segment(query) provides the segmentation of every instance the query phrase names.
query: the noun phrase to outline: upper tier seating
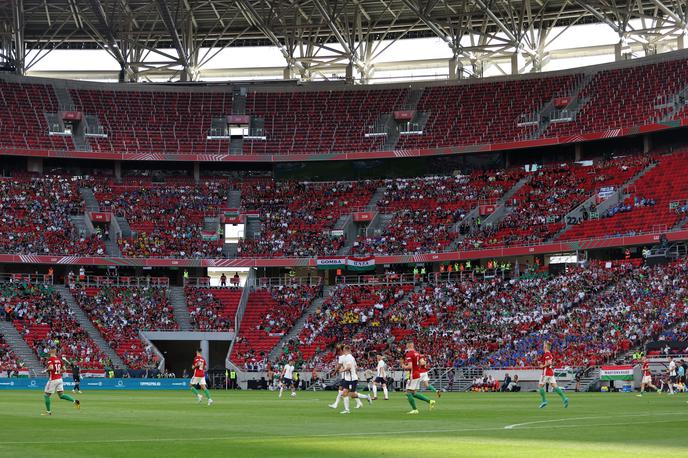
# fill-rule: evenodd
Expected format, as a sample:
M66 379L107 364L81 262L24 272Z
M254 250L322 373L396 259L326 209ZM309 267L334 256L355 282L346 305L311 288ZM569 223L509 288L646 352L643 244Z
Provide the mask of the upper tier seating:
M558 238L564 240L630 235L646 232L659 232L671 229L684 219L688 210L688 182L684 179L688 173L687 155L685 153L657 157L659 163L645 174L628 189L628 197L623 198L623 204L628 210L586 221L571 227Z
M263 154L278 155L364 152L383 149L386 136L365 137L369 127L396 110L407 108L409 88L387 87L354 88L348 87L326 90L291 88L280 91L248 90L245 114L262 120L263 131L255 134L266 138L246 137L243 142L243 153L248 155ZM229 139L207 139L213 118L232 114L232 90L224 90L133 87L96 89L86 88L69 88L77 111L97 116L107 136L88 138L93 151L129 153L229 154ZM532 117L555 98L570 96L586 81L581 71L563 75L526 75L506 80L473 81L426 86L415 110L428 116L420 135L401 135L395 149L448 147L511 142L532 139L537 132L537 125L518 126L523 116ZM578 94L581 109L572 122L551 122L542 138L568 136L638 126L661 120L666 110L656 108L658 97L671 97L688 84L688 59L642 64L596 72ZM0 97L4 103L0 109L0 145L11 148L75 150L71 137L48 136L44 112L58 112L58 105L51 85L0 81ZM685 116L685 109L679 109L672 117Z
M175 257L179 258L222 257L222 248L224 241L220 234L210 234L204 238L203 233L205 217L218 218L222 210L226 207L230 183L225 180L208 180L197 184L168 183L162 184L145 183L120 185L107 183L94 185L94 194L101 204L117 215L124 216L132 229L136 234L133 239L120 239L118 242L123 255L138 257Z
M130 369L155 368L159 362L158 356L139 339L139 331L150 330L160 331L177 330L180 326L175 322L173 311L168 301L166 289L146 287L83 287L76 285L72 292L77 303L87 314L95 326Z
M261 180L256 182L249 181L242 183L242 205L245 209L259 211L261 222L261 230L260 237L256 239L244 238L239 245L239 256L279 257L284 256L311 256L317 253L324 254L336 254L343 243L343 237L333 236L330 232L340 216L350 214L367 205L377 187L376 181L351 182L329 182L311 183L305 182Z
M27 175L10 178L0 178L0 235L0 253L40 254L71 254L94 255L105 253L104 242L97 236L81 236L70 221L70 216L84 213L84 206L79 195L80 184L89 182L68 176L46 176L36 177Z

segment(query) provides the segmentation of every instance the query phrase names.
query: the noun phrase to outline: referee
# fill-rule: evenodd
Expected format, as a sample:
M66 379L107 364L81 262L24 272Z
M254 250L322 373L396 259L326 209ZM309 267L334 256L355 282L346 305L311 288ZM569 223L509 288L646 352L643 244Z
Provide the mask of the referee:
M80 369L75 360L71 365L72 376L74 383L74 387L72 391L76 393L81 393L80 386Z

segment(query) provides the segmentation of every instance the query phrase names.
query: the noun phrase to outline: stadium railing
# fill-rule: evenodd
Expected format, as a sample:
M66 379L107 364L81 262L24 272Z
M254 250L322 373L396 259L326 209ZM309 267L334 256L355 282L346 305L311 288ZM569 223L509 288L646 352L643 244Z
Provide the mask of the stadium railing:
M69 277L65 277L65 285L69 287L72 283L88 287L103 287L108 286L131 287L153 287L168 288L171 280L167 277L151 277L121 276L85 276L82 280L76 277L70 281Z
M15 273L2 273L0 276L0 283L4 283L8 282L13 283L20 283L39 284L52 285L54 280L53 276L49 274L37 274Z

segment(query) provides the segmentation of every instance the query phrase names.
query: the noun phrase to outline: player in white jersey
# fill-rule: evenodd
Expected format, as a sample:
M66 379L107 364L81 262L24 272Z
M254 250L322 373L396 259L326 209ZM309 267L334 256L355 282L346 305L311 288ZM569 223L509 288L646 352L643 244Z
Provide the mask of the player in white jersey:
M676 373L677 369L676 368L676 364L672 357L669 357L668 373L669 377L669 387L670 395L674 395L674 384L676 384Z
M342 351L342 347L340 344L336 344L336 349L338 357L337 362L335 369L335 374L339 375L341 370L344 357ZM336 399L334 403L327 405L333 409L337 409L339 402L342 398L343 386L343 379L341 379L339 383L338 392Z
M349 408L350 398L359 399L365 399L370 403L372 403L370 396L358 393L356 391L358 380L357 365L355 359L351 353L351 348L347 345L345 345L342 350L343 355L341 372L343 375L343 384L342 395L344 406L344 410L340 413L345 414L349 414L350 412Z
M281 398L284 388L291 388L291 396L294 397L296 396L296 392L295 385L293 379L294 367L294 363L292 359L289 359L287 363L283 368L281 375L281 382L280 387L279 394L278 398Z
M384 395L384 400L389 400L388 393L386 379L387 381L387 365L384 359L383 355L378 354L377 357L376 375L373 382L372 386L373 396L372 400L377 400L377 396L378 384L382 387Z

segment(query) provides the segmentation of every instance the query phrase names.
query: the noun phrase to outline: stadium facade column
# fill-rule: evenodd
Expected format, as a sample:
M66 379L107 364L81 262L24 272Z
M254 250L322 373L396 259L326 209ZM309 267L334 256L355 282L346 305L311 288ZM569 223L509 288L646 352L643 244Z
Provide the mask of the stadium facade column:
M652 139L649 134L645 134L643 137L643 152L645 153L649 153L652 148Z
M122 166L121 161L115 161L114 164L114 175L116 179L116 180L120 181L122 176Z
M678 35L677 40L677 49L685 49L688 36L688 30L684 29L682 33Z
M512 54L511 59L511 74L513 75L517 75L520 73L520 69L524 66L524 59L522 54L517 50L517 51Z
M291 65L287 65L283 70L283 79L285 80L289 80L293 79L293 69Z
M459 56L455 55L448 60L449 78L450 80L461 79L463 76L463 65Z
M197 184L200 180L200 163L197 161L196 160L193 164L193 172L194 180Z
M30 172L35 172L41 174L43 173L43 158L37 157L28 157L27 160L27 171Z
M580 143L575 143L574 149L575 161L580 161L582 156L582 144Z
M201 340L200 343L200 348L202 352L202 356L205 358L208 368L211 364L210 360L209 345L209 341L207 340Z

